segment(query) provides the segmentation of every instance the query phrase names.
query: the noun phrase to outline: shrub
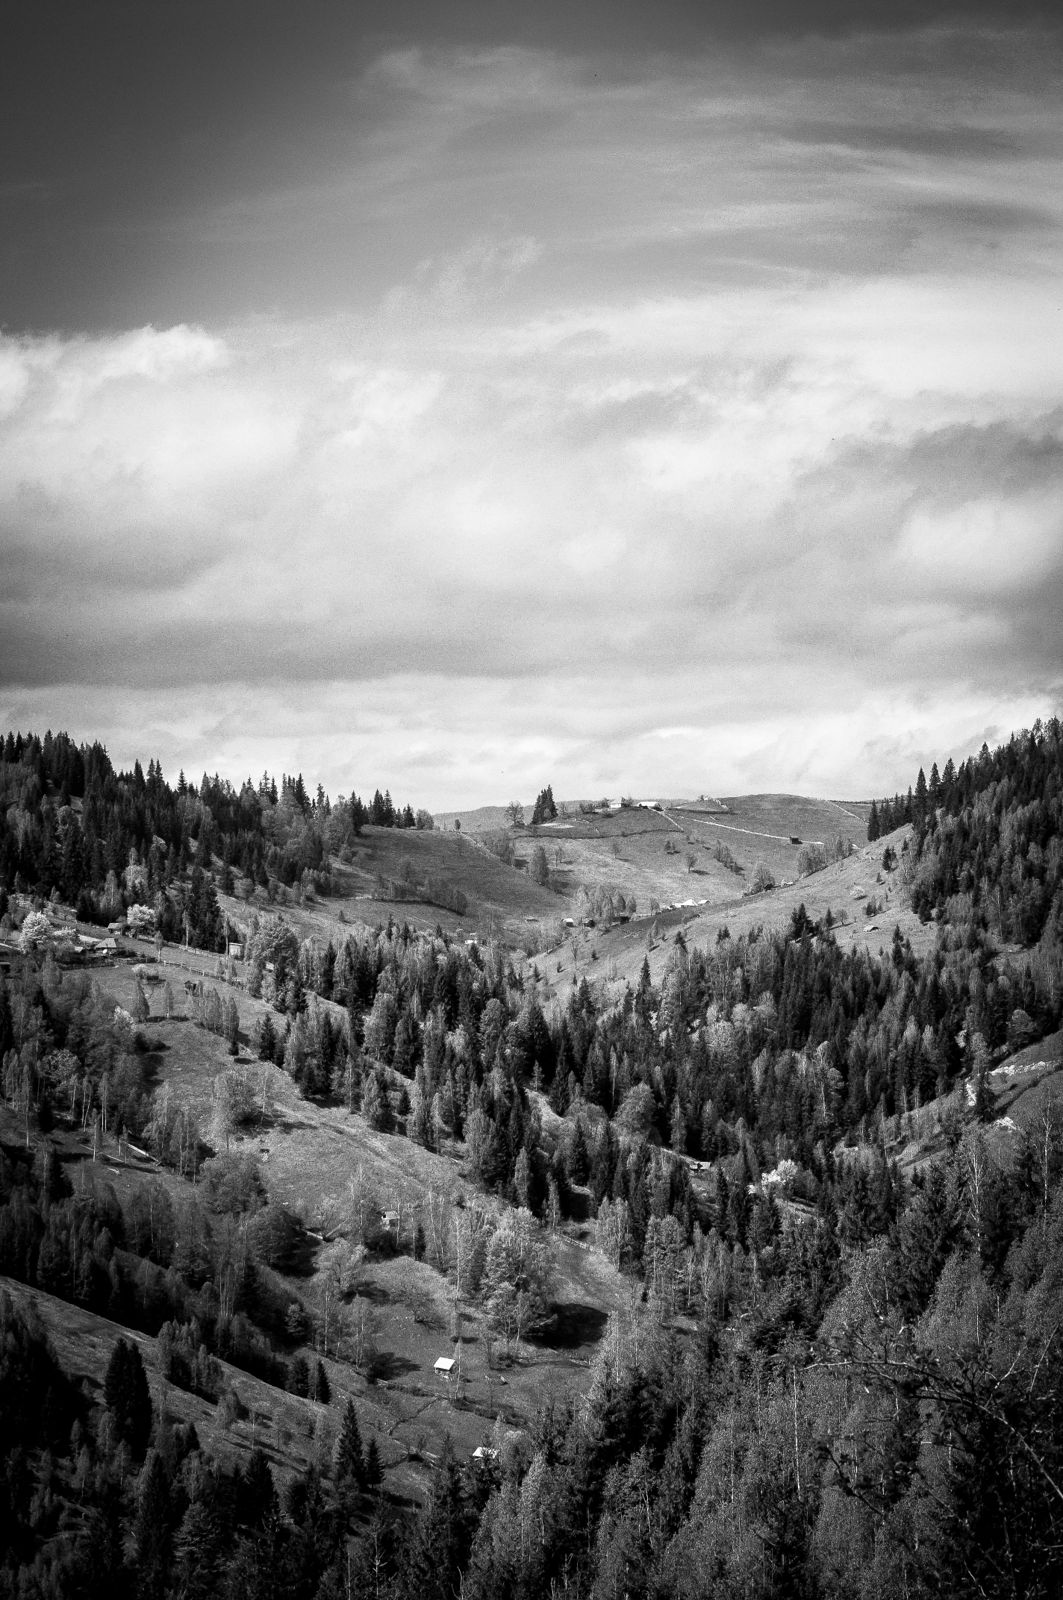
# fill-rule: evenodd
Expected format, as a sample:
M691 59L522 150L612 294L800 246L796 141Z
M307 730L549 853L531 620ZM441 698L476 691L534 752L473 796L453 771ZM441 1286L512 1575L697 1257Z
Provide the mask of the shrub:
M201 1170L201 1189L208 1207L216 1213L249 1214L259 1210L265 1204L266 1190L257 1163L253 1156L227 1153L216 1156L205 1162Z
M751 886L753 893L762 893L775 887L775 881L774 876L767 864L761 860L757 862L754 868Z

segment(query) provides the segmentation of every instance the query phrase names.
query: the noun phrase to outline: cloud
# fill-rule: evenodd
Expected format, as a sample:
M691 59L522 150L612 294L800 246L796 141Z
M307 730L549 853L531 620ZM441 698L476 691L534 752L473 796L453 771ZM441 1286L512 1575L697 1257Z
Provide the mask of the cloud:
M561 770L577 792L654 787L731 790L785 780L843 791L845 770L866 771L860 787L894 787L885 766L926 739L1051 710L1061 694L1055 626L1060 596L1059 205L1025 42L976 104L943 33L923 60L910 37L776 42L637 67L528 49L392 50L356 80L349 99L357 128L316 178L198 213L202 236L277 257L305 296L297 309L101 334L0 338L0 678L10 715L106 733L235 770L302 765L335 789L384 781L403 794L438 772L429 804L534 788ZM321 236L342 302L319 303Z

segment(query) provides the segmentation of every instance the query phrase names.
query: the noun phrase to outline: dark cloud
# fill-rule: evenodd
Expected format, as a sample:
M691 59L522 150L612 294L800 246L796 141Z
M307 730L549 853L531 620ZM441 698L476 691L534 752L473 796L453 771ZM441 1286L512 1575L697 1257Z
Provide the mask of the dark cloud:
M154 596L168 597L194 579L208 573L219 558L217 541L204 539L178 543L165 535L153 537L143 528L107 531L94 538L67 534L46 540L4 527L0 521L4 599L7 604L32 602L42 611L59 602L69 622L86 605L94 607L103 599L126 594L136 596L141 603Z
M1021 158L1025 153L1025 143L1010 130L959 121L947 123L924 123L918 120L870 123L851 116L831 121L798 118L785 123L785 139L797 144L819 146L840 146L855 153L897 152L902 154L954 160L1004 162Z
M835 453L826 474L838 473L867 482L902 484L906 493L965 498L987 492L1009 495L1043 489L1063 496L1063 409L1055 409L1027 422L1000 419L981 424L966 422L922 430L909 439L850 442Z
M992 239L1004 234L1033 233L1058 234L1060 226L1059 216L1047 207L1028 204L1021 201L989 201L973 197L958 195L953 197L926 199L914 197L902 202L899 207L912 221L921 226L929 224L952 236L973 235L980 239Z
M535 775L563 760L577 789L682 782L710 748L745 787L795 772L832 786L855 752L898 761L924 739L1016 715L1057 687L1063 466L1055 177L1044 155L1055 129L1055 45L1027 8L952 7L962 26L932 32L944 8L896 4L422 6L193 4L79 9L47 34L29 6L5 59L11 141L0 141L0 299L10 323L69 324L76 336L0 341L0 678L10 715L77 713L86 736L120 729L134 755L145 727L190 740L187 764L292 765L351 782L353 741L364 740L377 774L445 772L460 804L503 771ZM84 337L111 319L120 335Z

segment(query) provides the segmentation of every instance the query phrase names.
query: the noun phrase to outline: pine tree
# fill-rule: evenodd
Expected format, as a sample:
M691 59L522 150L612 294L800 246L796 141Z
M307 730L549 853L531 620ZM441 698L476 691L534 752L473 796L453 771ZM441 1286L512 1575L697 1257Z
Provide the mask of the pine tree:
M263 1016L258 1035L258 1054L260 1061L273 1062L276 1049L276 1033L272 1020L271 1012L267 1010Z
M171 1490L165 1468L159 1454L153 1449L148 1454L137 1485L137 1506L133 1532L137 1579L136 1592L146 1600L158 1600L166 1591L173 1544L171 1521Z
M254 1529L263 1529L278 1516L279 1506L272 1471L267 1457L261 1448L255 1446L241 1475L238 1488L238 1520L248 1527Z
M590 1169L590 1160L587 1146L583 1120L581 1116L576 1122L567 1165L568 1174L572 1182L578 1185L586 1183Z
M143 1457L150 1434L152 1421L152 1403L140 1351L136 1345L120 1337L112 1352L104 1381L104 1401L111 1415L117 1437L127 1443L134 1458L139 1460Z
M371 1494L381 1485L383 1475L376 1440L371 1438L368 1443L365 1454L364 1475L365 1487Z
M417 1595L419 1600L448 1600L460 1590L462 1571L467 1561L476 1524L476 1512L467 1492L451 1440L447 1435L433 1475L428 1500L410 1551L408 1571L408 1593Z
M222 1538L214 1508L203 1499L196 1497L189 1506L180 1525L175 1542L175 1587L182 1600L214 1600L219 1591L223 1559Z
M371 1128L377 1131L390 1131L392 1124L392 1117L386 1082L383 1075L383 1070L378 1066L366 1081L363 1089L362 1100L362 1113Z
M334 1474L337 1486L350 1492L360 1487L365 1482L365 1470L358 1417L353 1399L348 1398L344 1411L340 1436L335 1455Z

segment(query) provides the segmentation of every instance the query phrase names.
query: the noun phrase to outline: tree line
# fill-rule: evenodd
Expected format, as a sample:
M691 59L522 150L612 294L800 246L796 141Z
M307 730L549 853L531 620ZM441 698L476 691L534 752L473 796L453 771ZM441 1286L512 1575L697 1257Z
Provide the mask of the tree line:
M333 805L319 783L312 797L302 778L283 775L280 787L266 772L255 787L248 778L238 790L229 781L204 775L198 787L180 775L175 787L165 781L159 762L150 759L146 773L137 759L131 772L117 772L101 744L77 745L66 733L39 735L9 732L0 744L0 891L59 897L83 922L108 923L136 903L150 903L163 936L213 951L224 946L225 929L214 892L281 884L324 893L331 887L330 858L346 853L364 826L431 827L430 813L394 805L387 790L365 805L356 794Z

